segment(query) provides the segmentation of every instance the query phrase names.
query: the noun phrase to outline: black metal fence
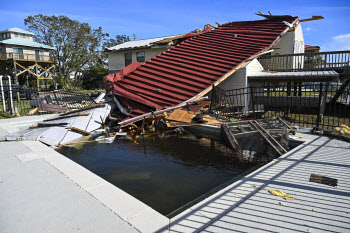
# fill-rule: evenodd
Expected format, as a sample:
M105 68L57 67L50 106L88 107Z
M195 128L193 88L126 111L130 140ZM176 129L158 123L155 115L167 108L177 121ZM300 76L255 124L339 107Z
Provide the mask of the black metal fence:
M274 84L229 90L225 90L215 87L212 93L212 99L210 108L212 112L220 117L233 118L274 118L281 117L287 119L295 125L302 127L311 128L316 126L328 129L332 129L343 124L349 125L350 113L350 89L349 82L341 83L331 83L328 85L325 83L313 83L293 83L284 85Z
M83 94L65 91L65 90L42 89L32 88L26 88L17 84L10 84L8 80L3 80L0 83L0 112L6 112L12 115L14 114L22 116L27 115L36 115L52 113L50 110L43 108L43 104L58 105L68 110L77 109L89 106L95 104L95 102L93 98L87 94Z
M349 50L345 51L321 52L288 54L278 55L266 55L262 56L258 59L261 64L266 70L275 71L319 71L334 70L341 74L344 73L349 73L350 69L350 51Z

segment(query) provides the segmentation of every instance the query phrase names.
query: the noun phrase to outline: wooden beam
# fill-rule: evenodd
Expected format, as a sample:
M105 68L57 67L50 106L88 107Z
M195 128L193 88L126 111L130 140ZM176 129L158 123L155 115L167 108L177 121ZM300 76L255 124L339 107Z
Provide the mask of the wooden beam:
M52 75L53 77L54 75L50 72L48 71L56 66L54 65L53 64L50 68L46 69L41 68L44 70L40 75L41 76L45 73L47 72L48 73ZM41 66L40 65L40 67L41 67Z
M299 20L300 22L304 22L318 20L324 19L324 17L322 16L312 16L312 18L310 18Z
M43 67L38 64L36 65L43 70L44 70L39 76L39 78L42 74L47 73L51 74L52 76L54 75L50 72L48 71L54 67L55 66L52 66L48 69L44 69Z
M83 108L75 110L62 114L58 115L60 116L64 116L79 112L95 108L100 107L104 107L104 105L105 107L104 102L97 104Z
M36 74L29 70L35 67L37 65L35 64L33 65L28 68L26 68L18 63L16 62L15 61L16 65L17 65L21 67L23 69L25 69L19 73L17 74L19 75L27 71L30 73L31 73L36 76Z
M72 127L68 127L68 129L69 129L76 132L87 135L90 135L91 133L80 129L78 128Z

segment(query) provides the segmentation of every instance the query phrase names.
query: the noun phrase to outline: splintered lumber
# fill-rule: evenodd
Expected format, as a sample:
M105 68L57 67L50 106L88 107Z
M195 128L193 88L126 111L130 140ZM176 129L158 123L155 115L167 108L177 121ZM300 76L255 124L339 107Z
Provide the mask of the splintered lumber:
M192 122L192 120L196 115L195 113L184 110L178 109L177 109L167 117L166 120L170 121L174 121L186 123L196 123L198 122ZM208 115L204 115L203 117L204 123L198 123L199 124L219 124L220 122L213 118Z
M299 22L305 22L309 21L318 20L324 19L324 17L322 16L312 16L312 18L304 19L299 20Z
M147 113L133 118L123 121L119 122L118 125L123 126L129 125L130 124L144 119L152 116L162 114L166 112L173 111L173 110L188 106L197 102L208 99L208 97L203 97L198 99L186 102L184 102L174 107L171 107L166 109L160 110L153 112Z
M278 118L278 119L282 124L288 128L293 135L297 134L296 133L290 126L290 125L287 124L284 120L279 117Z
M35 108L31 110L28 112L28 115L34 115L38 110L38 108Z
M282 155L287 152L285 148L277 141L275 140L273 136L266 131L257 121L253 120L254 121L250 121L250 123L264 138L275 150L278 154Z
M79 112L92 109L94 108L103 107L106 105L102 102L102 103L97 104L83 108L75 110L62 114L58 115L60 116L64 116Z
M66 116L58 117L49 119L45 119L44 122L57 120L69 118L74 117L83 116L87 116L91 114L89 113L76 113L78 114L74 114Z
M192 119L195 115L196 114L192 114L188 111L179 109L177 109L167 117L167 120L172 121L176 121L188 123L191 123Z
M221 124L221 128L220 133L221 140L222 140L236 153L240 160L241 158L242 160L242 150L234 135L229 128L230 127L226 124Z
M91 135L91 133L84 130L82 130L78 128L72 127L67 128L69 129L76 132L86 135Z

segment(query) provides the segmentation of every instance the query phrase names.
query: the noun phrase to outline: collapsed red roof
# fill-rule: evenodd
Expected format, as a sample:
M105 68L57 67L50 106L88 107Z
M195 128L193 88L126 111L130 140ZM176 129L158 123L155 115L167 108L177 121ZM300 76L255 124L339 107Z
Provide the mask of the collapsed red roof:
M269 50L289 29L283 20L293 24L297 23L298 17L286 16L283 18L267 20L233 22L227 23L219 26L212 30L207 30L185 40L164 52L150 59L140 66L136 64L132 64L121 71L117 74L110 75L104 78L104 82L107 92L111 91L121 100L121 104L125 107L131 104L133 111L128 118L152 111L173 106L198 96L214 84L227 76L249 59L262 52Z

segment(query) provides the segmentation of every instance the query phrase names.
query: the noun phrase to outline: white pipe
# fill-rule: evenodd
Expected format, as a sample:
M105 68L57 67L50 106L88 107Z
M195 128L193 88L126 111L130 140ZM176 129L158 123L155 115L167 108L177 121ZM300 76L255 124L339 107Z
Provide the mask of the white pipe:
M101 93L95 100L94 99L95 103L99 103L104 97L106 94L107 93L102 92L104 93Z
M1 94L3 109L4 112L6 112L5 95L4 97L3 79L2 81L3 77L2 75L0 79Z
M113 98L113 99L118 108L122 114L126 115L130 115L129 114L126 110L120 103L114 95Z
M166 112L180 108L187 106L200 101L203 100L208 99L208 97L207 96L191 101L192 102L187 101L180 104L174 107L169 108L153 112L148 113L132 118L118 123L118 125L123 126L123 125L127 125L152 116L161 114L165 112Z
M8 75L9 83L9 96L10 106L11 114L15 114L14 113L13 101L12 92L11 77L9 76Z

